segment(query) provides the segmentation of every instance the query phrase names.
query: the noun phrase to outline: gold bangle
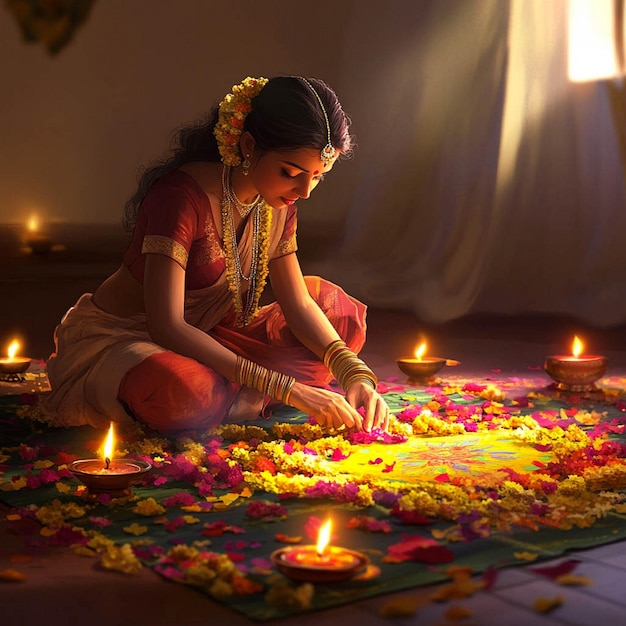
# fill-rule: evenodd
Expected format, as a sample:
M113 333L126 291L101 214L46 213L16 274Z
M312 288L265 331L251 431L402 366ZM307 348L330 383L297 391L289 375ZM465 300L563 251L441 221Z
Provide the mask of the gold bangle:
M358 380L362 380L368 382L375 389L378 382L377 378L372 371L357 355L344 345L342 346L337 342L333 342L326 350L325 355L328 368L343 389L347 390L351 384Z
M238 354L235 369L234 381L241 385L253 388L282 402L287 404L293 387L296 381L294 378L273 370L270 370L239 355Z
M343 389L347 389L353 384L360 381L369 384L375 391L377 387L377 382L374 377L367 375L363 374L359 374L349 378L345 383L346 387Z
M332 358L334 353L343 348L347 348L347 346L343 340L339 339L331 342L325 349L322 357L322 361L327 368L329 367L329 362Z
M296 380L294 377L285 377L288 379L283 391L283 395L282 402L285 404L289 404L291 392L295 384Z

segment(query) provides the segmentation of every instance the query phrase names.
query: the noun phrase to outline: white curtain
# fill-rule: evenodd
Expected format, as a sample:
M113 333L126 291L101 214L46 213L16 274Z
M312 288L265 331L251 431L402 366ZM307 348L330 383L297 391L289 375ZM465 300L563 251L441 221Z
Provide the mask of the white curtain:
M394 45L376 50L379 61L351 81L356 92L367 95L358 114L374 108L378 114L359 135L357 180L341 248L329 269L331 276L370 305L414 311L423 321L442 322L475 312L571 314L598 326L626 323L626 223L624 175L607 81L572 83L567 76L567 0L425 0L407 17L394 2L377 5L378 21L366 5L355 12L352 27L360 35L347 43L350 68L365 45L376 46L377 36L373 23L396 21ZM617 103L621 92L613 90Z

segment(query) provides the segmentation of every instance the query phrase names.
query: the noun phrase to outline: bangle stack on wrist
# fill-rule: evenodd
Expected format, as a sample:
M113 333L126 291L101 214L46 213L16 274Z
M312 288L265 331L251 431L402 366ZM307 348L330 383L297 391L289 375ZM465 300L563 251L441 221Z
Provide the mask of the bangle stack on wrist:
M253 388L269 396L288 405L291 391L296 381L293 377L271 370L238 355L235 370L235 381L242 385Z
M335 340L328 345L325 350L322 359L324 364L333 375L343 389L347 390L350 386L356 382L361 381L371 385L375 390L378 382L378 379L369 367L351 350L347 346L343 340Z

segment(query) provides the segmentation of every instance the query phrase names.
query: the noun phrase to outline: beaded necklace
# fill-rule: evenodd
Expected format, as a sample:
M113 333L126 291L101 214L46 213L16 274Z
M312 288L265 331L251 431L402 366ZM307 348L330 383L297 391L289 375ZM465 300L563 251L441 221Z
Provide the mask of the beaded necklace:
M252 255L249 276L243 274L237 241L234 217L235 206L241 214L236 197L232 188L231 167L225 165L222 172L222 195L221 210L226 270L230 290L233 295L234 306L236 315L236 325L240 327L248 324L258 311L258 303L265 285L268 269L268 256L270 227L272 214L264 199L260 195L252 203L244 205L248 210L244 217L254 211L253 220ZM245 307L243 305L243 298L241 288L241 279L249 283Z
M222 175L222 182L223 198L232 206L236 207L240 216L244 219L251 213L253 209L265 202L263 198L258 194L251 203L244 203L237 197L232 187L232 170L228 165L228 172L226 171L227 167L224 167Z

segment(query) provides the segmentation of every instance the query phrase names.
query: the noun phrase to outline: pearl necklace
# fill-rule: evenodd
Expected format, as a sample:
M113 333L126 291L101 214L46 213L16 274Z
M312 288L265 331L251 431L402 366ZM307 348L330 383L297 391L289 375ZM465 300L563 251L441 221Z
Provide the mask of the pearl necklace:
M225 247L227 255L226 259L227 267L232 263L232 271L228 272L229 283L234 299L236 311L241 311L240 320L244 326L253 317L258 302L257 285L261 248L260 244L261 216L265 200L260 196L252 204L246 215L256 208L253 218L253 231L252 254L249 276L243 274L237 241L233 205L237 206L231 183L231 166L224 166L222 174L222 198L221 207L223 235ZM248 281L249 285L245 309L243 307L240 280Z
M228 201L232 206L236 207L239 214L244 219L250 214L252 210L264 202L264 199L258 194L251 203L244 203L237 198L232 186L232 168L229 166L224 166L222 176L223 199Z

